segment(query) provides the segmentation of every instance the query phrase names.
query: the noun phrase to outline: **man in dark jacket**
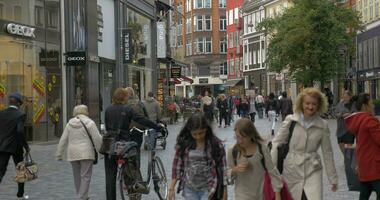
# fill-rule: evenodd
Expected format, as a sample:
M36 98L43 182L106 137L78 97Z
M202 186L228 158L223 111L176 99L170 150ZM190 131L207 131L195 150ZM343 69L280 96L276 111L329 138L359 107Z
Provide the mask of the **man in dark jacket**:
M293 108L292 101L291 99L287 97L287 93L285 92L283 92L282 95L282 97L279 102L280 106L278 107L280 107L280 111L282 116L282 121L284 121L287 115L293 114Z
M23 160L23 148L27 151L29 151L29 147L26 141L24 134L24 125L26 118L26 114L22 112L18 109L23 104L22 97L19 93L12 93L8 96L9 102L9 107L1 111L0 112L0 184L6 172L8 163L11 156L16 165ZM18 190L17 195L18 199L24 199L24 183L18 183Z

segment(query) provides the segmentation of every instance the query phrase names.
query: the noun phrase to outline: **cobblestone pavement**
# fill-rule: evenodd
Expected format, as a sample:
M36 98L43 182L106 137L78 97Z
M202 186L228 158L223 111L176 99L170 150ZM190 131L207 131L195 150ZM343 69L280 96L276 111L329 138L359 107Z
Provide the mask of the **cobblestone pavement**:
M30 200L76 200L71 167L68 162L63 162L55 161L54 157L56 148L56 144L35 144L31 146L33 159L39 164L40 170L38 179L26 184L25 190ZM335 120L330 120L329 124L331 132L331 140L333 145L337 170L339 178L339 191L334 193L330 191L330 186L324 173L324 200L354 200L358 199L358 192L348 192L346 184L342 155L339 151L335 136L336 124ZM171 165L174 153L175 140L178 133L182 126L182 121L177 124L168 126L170 135L167 139L167 150L157 150L157 155L161 157L164 163L167 175L170 180L171 176ZM98 165L94 166L92 179L90 188L90 196L91 200L105 200L105 185L104 162L100 159ZM7 172L0 186L0 200L11 200L15 199L17 185L12 179L15 173L13 163L11 161ZM225 142L227 148L234 144L233 127L223 128L219 128L215 126L214 131L216 135ZM261 119L256 122L257 128L265 139L270 139L270 124L267 119ZM146 171L147 156L146 152L142 150L143 154L142 161L143 170ZM152 189L151 194L143 196L143 199L155 200L158 199ZM233 189L229 186L229 199L233 199ZM181 199L179 194L177 194L177 199ZM276 128L281 124L278 121Z

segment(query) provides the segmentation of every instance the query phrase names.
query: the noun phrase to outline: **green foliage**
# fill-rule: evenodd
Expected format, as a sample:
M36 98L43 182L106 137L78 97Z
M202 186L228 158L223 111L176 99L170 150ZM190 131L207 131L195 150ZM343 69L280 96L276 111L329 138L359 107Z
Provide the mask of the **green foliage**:
M374 105L376 106L380 106L380 99L374 99L373 102Z
M351 52L354 52L355 48L354 38L356 31L360 29L360 22L358 13L350 9L337 7L329 0L294 0L294 6L284 11L283 15L272 19L267 19L260 23L258 29L264 29L268 37L269 41L267 57L266 61L270 71L279 72L287 67L291 76L296 82L302 83L306 86L311 86L315 81L319 81L322 86L338 74L341 73L344 68L343 58L341 54L341 49L346 49Z

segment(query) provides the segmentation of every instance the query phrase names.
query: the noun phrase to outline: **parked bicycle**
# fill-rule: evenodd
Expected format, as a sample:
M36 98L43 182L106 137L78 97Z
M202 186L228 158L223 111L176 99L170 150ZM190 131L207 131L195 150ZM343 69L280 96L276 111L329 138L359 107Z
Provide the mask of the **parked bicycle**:
M143 194L149 194L152 180L153 180L154 189L158 196L160 200L165 200L167 197L167 189L168 185L165 171L162 160L156 155L155 151L150 144L148 148L150 152L148 155L149 157L148 164L147 177L145 181L141 180L140 176L139 167L135 165L134 159L135 159L138 152L138 148L136 143L131 141L127 142L125 141L119 141L114 144L113 150L114 154L117 158L117 180L119 184L121 199L125 200L125 196L134 197ZM130 132L138 132L142 134L149 134L148 130L141 130L135 127L130 130ZM133 170L134 166L138 169Z

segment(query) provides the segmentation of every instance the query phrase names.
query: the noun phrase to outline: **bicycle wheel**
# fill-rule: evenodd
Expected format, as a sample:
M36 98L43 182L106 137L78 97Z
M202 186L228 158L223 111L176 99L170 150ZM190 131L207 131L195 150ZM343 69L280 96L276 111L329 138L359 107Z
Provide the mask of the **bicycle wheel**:
M154 168L153 173L153 180L155 192L156 192L160 200L164 200L167 199L167 195L168 195L167 191L168 187L167 179L163 163L159 157L155 157Z
M117 180L119 181L119 186L121 198L123 200L125 200L125 196L124 187L125 187L123 175L122 174L123 168L118 168Z

